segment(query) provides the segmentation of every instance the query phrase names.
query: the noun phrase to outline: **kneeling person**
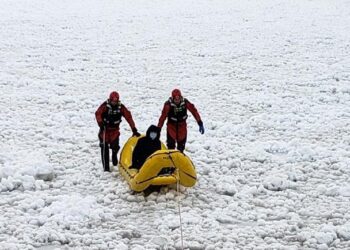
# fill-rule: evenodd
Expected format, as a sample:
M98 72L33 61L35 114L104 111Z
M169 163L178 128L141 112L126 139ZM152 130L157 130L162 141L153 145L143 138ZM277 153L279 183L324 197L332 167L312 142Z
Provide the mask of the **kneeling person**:
M146 136L139 139L134 149L132 159L132 164L131 168L140 169L148 157L156 151L161 149L160 133L160 129L156 126L155 125L151 125L148 129L146 133Z

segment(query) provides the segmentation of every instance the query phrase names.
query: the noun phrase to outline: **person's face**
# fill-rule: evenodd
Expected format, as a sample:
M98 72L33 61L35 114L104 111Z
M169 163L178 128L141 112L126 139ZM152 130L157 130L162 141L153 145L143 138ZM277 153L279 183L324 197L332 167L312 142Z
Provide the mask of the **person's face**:
M157 133L152 131L151 133L150 131L150 138L153 140L155 140L157 136Z
M174 102L177 106L181 101L181 97L179 96L175 96L173 99Z
M113 106L117 105L117 104L119 100L117 98L113 98L115 99L110 100L111 105Z

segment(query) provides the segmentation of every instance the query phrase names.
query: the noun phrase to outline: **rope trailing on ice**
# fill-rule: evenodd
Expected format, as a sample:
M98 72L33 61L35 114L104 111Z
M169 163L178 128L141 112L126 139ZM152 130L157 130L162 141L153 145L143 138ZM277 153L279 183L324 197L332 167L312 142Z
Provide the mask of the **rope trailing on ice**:
M177 174L176 180L177 178L177 196L178 208L179 214L180 226L181 238L181 242L182 250L184 250L183 240L183 236L182 221L181 208L180 197L179 193L180 195L179 186L179 177ZM178 168L177 171L179 171ZM180 173L176 173L178 174Z
M184 250L183 237L182 219L181 211L180 194L180 188L179 169L175 164L175 162L174 162L170 152L169 153L169 157L177 171L175 177L176 177L177 185L177 196L178 210L180 225L181 244L181 249Z

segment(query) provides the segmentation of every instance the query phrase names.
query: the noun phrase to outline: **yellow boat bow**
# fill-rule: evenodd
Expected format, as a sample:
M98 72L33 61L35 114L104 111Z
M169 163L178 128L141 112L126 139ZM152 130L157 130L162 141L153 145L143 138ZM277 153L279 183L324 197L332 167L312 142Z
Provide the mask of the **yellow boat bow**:
M177 150L168 150L162 142L162 149L155 152L150 156L146 160L140 169L129 168L132 166L132 153L139 139L144 136L140 137L130 137L124 146L121 152L119 166L119 170L122 175L127 181L131 189L135 191L142 191L152 185L158 186L161 185L166 185L175 184L178 180L180 185L187 187L191 187L195 185L197 178L195 168L189 157Z

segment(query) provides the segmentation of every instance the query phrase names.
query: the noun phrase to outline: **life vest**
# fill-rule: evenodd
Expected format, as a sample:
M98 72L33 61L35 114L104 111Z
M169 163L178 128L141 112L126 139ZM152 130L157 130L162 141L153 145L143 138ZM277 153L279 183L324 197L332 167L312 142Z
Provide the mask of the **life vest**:
M122 120L121 108L122 106L121 102L119 101L117 105L112 105L107 101L106 105L107 107L107 113L106 111L103 115L103 119L107 124L108 128L109 127L115 128L118 127L120 123Z
M181 122L186 120L188 116L187 113L187 109L186 104L187 100L184 98L182 98L180 103L177 105L174 103L172 98L169 98L168 103L170 105L170 109L168 113L168 121L171 122Z

